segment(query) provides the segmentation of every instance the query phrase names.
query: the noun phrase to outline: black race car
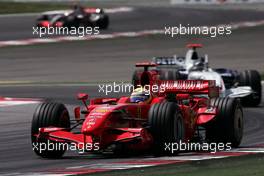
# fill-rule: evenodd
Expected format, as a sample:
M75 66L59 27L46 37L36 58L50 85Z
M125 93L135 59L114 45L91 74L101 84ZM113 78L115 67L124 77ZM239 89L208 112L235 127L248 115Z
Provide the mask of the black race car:
M69 10L48 11L43 13L42 13L38 19L37 20L37 27L78 27L82 26L87 27L89 26L94 27L99 27L99 29L107 29L109 25L109 16L105 13L103 9L99 8L84 8L80 6L77 6L73 8L75 9Z

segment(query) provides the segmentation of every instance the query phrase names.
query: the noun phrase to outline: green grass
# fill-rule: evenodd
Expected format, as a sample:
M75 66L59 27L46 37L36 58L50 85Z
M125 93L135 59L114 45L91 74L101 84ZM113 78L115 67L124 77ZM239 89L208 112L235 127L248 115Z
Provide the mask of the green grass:
M215 176L264 176L264 169L263 165L264 161L264 154L257 154L255 155L251 155L238 157L234 157L222 159L218 159L199 161L194 161L182 164L162 165L164 166L151 167L138 169L113 171L102 173L91 174L91 175L104 176L114 176L118 175L131 176L204 176L208 175Z

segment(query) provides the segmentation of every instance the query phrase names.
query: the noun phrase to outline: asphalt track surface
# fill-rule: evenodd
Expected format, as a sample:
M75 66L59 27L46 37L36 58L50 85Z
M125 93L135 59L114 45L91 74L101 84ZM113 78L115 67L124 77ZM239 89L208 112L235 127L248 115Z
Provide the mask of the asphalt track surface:
M1 72L0 77L0 81L32 81L36 82L43 81L47 84L11 85L0 84L0 95L10 97L19 97L46 98L66 103L69 109L80 103L73 98L77 92L87 92L93 97L104 96L102 93L98 94L98 87L90 85L77 85L66 84L63 86L57 86L54 82L68 82L77 81L94 82L114 80L129 80L133 69L132 64L138 61L150 58L153 56L171 55L176 53L180 53L184 54L184 45L194 39L191 37L182 37L171 39L164 36L151 36L153 37L131 38L126 38L110 40L102 40L87 42L76 42L30 46L0 48L0 68ZM126 158L106 158L102 156L86 155L88 156L79 156L74 153L67 153L63 159L57 160L40 159L32 152L30 138L30 129L32 116L36 105L19 105L21 106L0 107L0 173L15 172L35 172L63 168L69 166L76 166L84 164L126 160ZM235 68L241 70L250 68L259 70L263 72L263 27L258 27L254 28L242 29L233 31L232 35L218 38L210 38L196 37L196 41L203 43L206 47L201 51L209 54L209 58L212 66ZM243 18L263 19L263 15L255 12L237 11L227 13L246 13L243 15L231 16L224 12L205 10L204 14L199 10L192 10L188 13L179 13L180 9L175 11L183 21L193 20L193 24L225 23L234 20L240 21ZM244 108L245 124L245 131L242 146L259 144L264 143L264 134L263 130L264 122L264 109L262 104L259 108ZM144 26L152 29L163 25L166 20L173 22L167 24L172 25L177 23L172 19L169 20L167 13L168 9L161 9L157 8L156 10L146 8L144 13L152 12L162 19L153 20L153 15L147 17L155 26L148 26L142 21L136 22L131 20L131 23ZM137 29L137 27L127 22L125 17L118 16L117 19L113 19L123 27L132 31ZM0 31L0 38L5 36L9 41L11 35L16 34L19 28L12 32L11 27L9 32ZM20 37L28 37L26 24L18 35L13 37L17 39ZM136 14L143 14L142 11L135 12L127 14L129 19L134 19ZM198 13L202 17L195 19L189 13ZM1 18L1 24L5 23L10 24L9 20ZM218 14L218 18L214 17L214 14ZM20 24L24 25L23 21L19 21ZM121 96L116 94L112 96Z
M185 25L189 24L194 26L197 25L209 25L224 24L232 22L249 21L259 20L264 18L264 12L258 12L247 10L226 10L192 9L169 7L165 8L157 7L135 7L133 12L117 13L110 14L110 29L102 33L108 33L130 31L136 31L150 29L164 29L164 26L169 25L171 26L180 24ZM0 41L7 40L22 39L33 38L38 36L32 34L34 30L31 28L35 25L35 21L38 15L34 15L30 16L18 16L0 17Z
M130 80L134 68L133 66L136 62L149 60L155 56L171 56L175 54L184 56L186 51L185 45L190 42L199 42L205 46L199 51L200 55L205 53L209 55L209 61L212 67L223 67L242 70L249 69L256 69L262 73L264 67L263 56L263 31L264 27L257 27L255 28L249 28L234 30L231 35L214 38L206 37L198 37L186 36L173 38L163 35L132 38L123 38L108 40L100 40L76 42L72 42L53 44L55 43L31 46L9 47L1 48L0 53L1 63L0 68L1 72L0 77L0 81L18 81L51 82L86 82L115 81Z

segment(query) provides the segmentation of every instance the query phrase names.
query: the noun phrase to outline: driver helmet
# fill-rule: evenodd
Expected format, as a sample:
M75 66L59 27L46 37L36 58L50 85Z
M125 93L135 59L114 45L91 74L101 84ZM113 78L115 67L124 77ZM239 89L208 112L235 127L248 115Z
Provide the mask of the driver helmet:
M152 101L152 97L150 93L150 92L143 88L138 88L136 89L132 92L132 93L130 97L130 102L133 103L137 103L141 102L150 103L151 99Z

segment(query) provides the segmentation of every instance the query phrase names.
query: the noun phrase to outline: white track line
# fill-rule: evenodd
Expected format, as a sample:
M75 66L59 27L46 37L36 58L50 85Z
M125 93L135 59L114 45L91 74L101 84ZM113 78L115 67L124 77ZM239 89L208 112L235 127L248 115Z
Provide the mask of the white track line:
M152 30L146 30L135 32L123 32L108 34L91 35L83 37L77 37L70 36L56 37L51 39L39 38L35 38L20 40L0 41L0 47L12 46L29 45L45 43L54 43L68 41L76 41L90 40L107 39L111 39L123 37L135 37L153 35L160 34L164 34L165 36L165 31L162 29L154 29ZM230 26L234 29L252 27L263 25L264 25L264 20L259 20L261 21L247 22L243 22L230 24ZM223 26L226 24L222 24L218 26Z
M3 107L13 106L22 105L31 104L35 104L40 102L40 100L32 99L16 98L6 98L0 97L0 108Z
M134 10L134 8L130 7L119 7L115 8L107 8L103 10L107 13L119 13L126 12L130 12Z
M35 104L39 102L34 101L6 101L4 102L0 101L0 108L3 107L13 106L22 105L31 104Z
M217 159L230 157L246 155L250 153L263 153L264 151L264 147L247 147L245 148L239 148L228 151L212 153L201 153L197 152L189 153L183 153L177 156L171 157L159 157L151 158L153 157L148 158L144 158L139 161L140 160L134 160L125 161L124 163L120 162L116 163L115 162L90 164L74 166L65 168L65 172L66 174L68 170L72 172L85 169L102 169L109 170L126 169L142 167L146 167L160 165L165 163L161 161L171 161L171 164L174 160L175 162L180 161L184 162L189 161L196 161L213 159ZM151 163L147 162L149 161L153 162ZM132 163L128 163L131 162L132 161Z

